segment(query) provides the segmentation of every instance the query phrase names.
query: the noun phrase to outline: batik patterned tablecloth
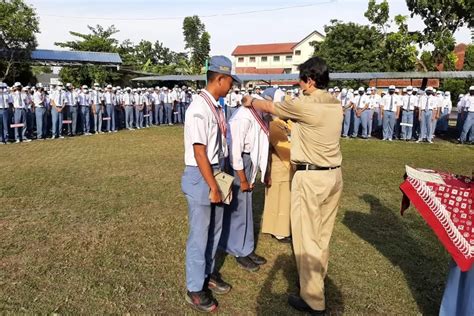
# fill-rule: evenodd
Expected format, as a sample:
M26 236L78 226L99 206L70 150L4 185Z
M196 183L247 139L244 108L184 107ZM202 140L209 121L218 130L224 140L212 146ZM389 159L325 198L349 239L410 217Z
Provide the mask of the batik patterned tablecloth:
M448 173L425 169L416 169L406 166L406 180L401 184L400 189L404 193L401 210L402 215L409 206L411 202L430 226L462 271L468 271L474 262L474 213L473 204L474 196L473 181L472 177L454 175Z

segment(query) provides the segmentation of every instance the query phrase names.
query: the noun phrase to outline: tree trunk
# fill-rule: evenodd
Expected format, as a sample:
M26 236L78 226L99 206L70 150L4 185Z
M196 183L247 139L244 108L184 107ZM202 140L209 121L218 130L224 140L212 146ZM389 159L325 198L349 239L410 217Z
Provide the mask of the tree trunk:
M0 81L4 81L8 75L13 64L13 60L14 54L15 53L11 52L9 60L5 63L7 63L6 69L1 78L0 77Z

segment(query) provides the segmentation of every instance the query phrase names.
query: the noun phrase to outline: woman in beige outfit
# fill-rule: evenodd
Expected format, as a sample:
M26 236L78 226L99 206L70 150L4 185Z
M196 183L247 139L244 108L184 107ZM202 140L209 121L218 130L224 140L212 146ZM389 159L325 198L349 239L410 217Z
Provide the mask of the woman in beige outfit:
M289 136L291 128L290 122L286 123L278 118L271 122L269 127L270 135L270 173L271 180L265 192L265 203L263 215L262 232L270 234L282 242L291 242L290 221L290 202L291 198L290 191L293 172L290 162L290 143Z

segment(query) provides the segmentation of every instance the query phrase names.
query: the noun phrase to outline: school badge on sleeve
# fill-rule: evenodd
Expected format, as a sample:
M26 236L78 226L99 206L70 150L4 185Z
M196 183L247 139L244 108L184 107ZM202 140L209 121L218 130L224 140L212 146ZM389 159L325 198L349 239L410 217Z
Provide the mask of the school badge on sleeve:
M452 174L425 169L416 169L406 166L406 179L399 187L404 194L401 209L401 215L408 208L411 202L429 225L462 271L468 271L474 263L474 213L473 204L474 196L473 177L452 175Z

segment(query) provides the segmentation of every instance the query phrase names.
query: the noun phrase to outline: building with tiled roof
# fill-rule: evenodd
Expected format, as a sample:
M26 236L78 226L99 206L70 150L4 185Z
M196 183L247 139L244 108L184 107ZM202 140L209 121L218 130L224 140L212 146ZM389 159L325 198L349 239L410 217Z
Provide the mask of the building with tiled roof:
M316 30L298 42L261 44L247 45L238 45L234 50L232 54L235 59L236 72L242 74L270 74L297 73L297 66L305 61L313 55L314 49L310 43L315 41L320 42L324 40L324 36Z

